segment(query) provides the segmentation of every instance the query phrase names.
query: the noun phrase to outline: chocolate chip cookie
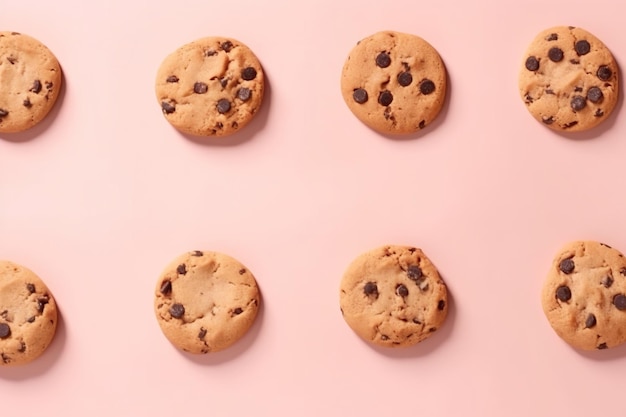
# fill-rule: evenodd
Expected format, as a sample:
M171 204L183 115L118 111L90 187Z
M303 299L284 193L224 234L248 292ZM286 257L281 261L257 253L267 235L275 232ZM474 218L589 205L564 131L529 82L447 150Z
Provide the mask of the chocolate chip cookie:
M376 345L388 347L404 347L413 345L429 337L442 326L447 315L448 307L447 288L434 265L420 249L412 247L388 245L363 253L352 262L344 274L340 287L340 305L343 316L348 325L363 339Z
M0 261L0 366L22 365L30 362L39 357L49 346L56 332L58 312L54 297L44 283L35 273L24 267L8 261Z
M156 94L162 113L171 124L184 133L200 136L225 136L236 132L250 122L259 109L263 99L265 83L264 73L259 61L250 48L235 39L222 37L206 37L184 45L165 58L158 71L156 82Z
M61 69L58 61L49 49L37 40L27 35L16 32L2 31L0 35L0 98L0 132L12 133L27 130L43 120L53 107L60 92L62 77Z
M595 36L582 28L560 26L541 31L533 41L526 52L519 78L519 89L522 99L533 117L550 128L560 131L583 131L591 128L606 120L616 106L619 93L617 64L609 49Z
M430 44L418 36L391 31L383 31L370 36L360 41L351 51L344 65L341 77L341 91L345 102L354 115L365 124L379 132L387 134L403 134L412 133L424 128L434 120L442 108L447 91L446 71L440 55Z
M251 272L238 261L224 254L206 251L192 251L179 256L165 269L158 281L155 293L155 310L157 319L164 334L171 343L180 349L196 354L220 351L232 345L246 333L256 318L260 303L260 293L255 279Z
M566 245L559 251L552 264L542 291L542 306L549 323L557 334L573 347L584 350L605 349L617 346L626 341L626 259L619 251L605 244L592 241L576 241Z

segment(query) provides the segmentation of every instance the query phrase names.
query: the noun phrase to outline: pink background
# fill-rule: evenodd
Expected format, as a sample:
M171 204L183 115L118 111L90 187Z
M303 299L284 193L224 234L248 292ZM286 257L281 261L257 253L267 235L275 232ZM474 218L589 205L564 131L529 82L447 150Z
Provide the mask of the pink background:
M44 279L60 304L62 319L54 343L38 361L21 368L0 368L0 401L3 415L214 416L316 416L406 414L429 416L474 416L619 415L622 409L626 347L586 354L573 350L555 335L541 311L540 289L555 252L568 241L594 238L626 252L625 214L626 130L622 100L609 120L589 133L557 135L530 117L517 93L517 79L526 46L540 30L557 25L576 25L591 31L609 46L620 65L625 62L624 7L621 1L483 1L239 0L234 2L131 0L42 2L22 0L1 2L0 28L36 36L56 54L64 70L65 89L51 116L29 133L0 136L0 257L28 266ZM420 246L439 268L453 297L448 322L431 339L406 350L382 350L364 343L347 327L339 312L338 285L346 266L361 252L389 243ZM230 36L248 44L262 61L269 83L264 105L254 122L232 138L203 141L181 135L165 121L154 95L154 77L163 58L182 44L209 35ZM346 56L357 40L384 29L414 33L429 41L440 53L449 70L450 94L440 118L421 134L404 140L381 136L364 126L349 112L340 95L339 76ZM194 249L221 251L241 260L255 275L263 292L263 308L251 331L228 351L202 356L183 355L162 336L153 312L153 293L159 273L176 255Z

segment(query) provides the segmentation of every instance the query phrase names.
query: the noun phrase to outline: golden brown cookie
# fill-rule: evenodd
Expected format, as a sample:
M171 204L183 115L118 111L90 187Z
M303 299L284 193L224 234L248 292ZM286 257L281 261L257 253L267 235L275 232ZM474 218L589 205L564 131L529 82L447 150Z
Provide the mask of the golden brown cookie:
M363 339L374 344L387 347L404 347L413 345L429 337L442 326L447 315L448 307L447 288L436 268L420 249L406 246L388 245L363 253L352 262L344 274L340 287L340 305L343 316L348 325Z
M519 90L522 98L532 116L550 128L560 131L582 131L592 128L608 118L615 107L618 100L619 91L617 63L609 50L596 36L580 28L560 26L545 30L538 34L529 47L524 56L524 61L519 77Z
M251 272L238 261L227 255L208 251L192 251L178 257L166 267L158 281L155 293L155 311L158 322L164 334L171 343L180 349L192 353L201 353L216 352L227 348L241 338L252 325L256 318L260 303L260 293L255 279Z
M236 39L221 37L206 37L184 45L165 58L158 71L156 81L156 96L165 118L180 131L197 136L225 136L234 133L249 123L258 111L263 100L265 84L264 72L258 59L248 47Z
M0 132L14 133L26 130L36 125L48 114L55 104L61 88L62 76L60 65L56 58L48 48L37 40L27 35L14 32L2 31L0 35L0 96Z
M442 59L436 50L425 40L415 35L391 31L383 31L372 35L360 41L351 51L344 65L341 76L341 91L345 102L354 115L365 124L381 133L392 134L408 134L422 129L431 123L439 113L444 103L447 87L446 71Z
M542 292L541 300L544 312L551 326L560 337L572 346L584 350L605 349L617 346L626 342L626 259L619 251L605 244L592 241L576 241L565 245L556 255L547 276Z
M27 268L8 261L0 261L0 366L22 365L30 362L39 357L49 346L56 332L58 314L55 300L50 291L41 279Z

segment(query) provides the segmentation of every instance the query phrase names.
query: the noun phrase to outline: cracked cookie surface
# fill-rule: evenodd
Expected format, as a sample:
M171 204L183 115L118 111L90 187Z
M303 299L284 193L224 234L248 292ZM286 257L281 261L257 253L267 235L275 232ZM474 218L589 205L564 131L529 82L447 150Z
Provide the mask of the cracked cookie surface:
M589 241L576 241L565 245L558 253L554 259L542 290L542 307L551 326L560 337L572 346L582 350L607 349L626 342L626 258L617 250L599 242Z
M354 115L365 124L381 133L394 134L408 134L424 128L432 122L440 112L444 102L447 88L446 71L440 55L428 42L415 35L384 30L362 40L351 50L343 68L341 78L341 91L345 102Z
M58 61L49 49L37 40L27 35L14 32L1 31L0 36L0 84L2 88L0 92L0 132L14 133L26 130L34 126L44 119L54 105L60 92L62 77L61 69Z
M0 366L22 365L31 362L42 354L50 344L56 332L58 314L55 300L50 291L39 277L27 268L9 261L0 261Z
M225 136L234 133L249 123L260 108L263 98L265 85L264 72L258 59L248 47L235 39L222 37L206 37L184 45L165 58L158 70L155 89L158 102L165 117L172 125L182 132L199 136Z
M447 288L437 269L420 249L407 246L388 245L361 254L350 264L343 276L340 287L340 307L346 323L363 339L377 345L389 347L404 347L413 345L429 337L441 327L446 319L448 308Z
M260 303L260 293L255 279L251 272L238 261L227 255L208 251L192 251L179 256L167 266L158 281L155 293L155 313L160 326L167 339L178 348L191 353L204 353L220 351L230 346L242 337L252 325L257 315Z
M590 129L605 120L611 114L617 103L619 93L617 64L609 49L594 35L583 29L574 27L558 26L543 31L537 35L526 51L519 77L519 91L524 102L532 116L541 123L554 130L575 132Z

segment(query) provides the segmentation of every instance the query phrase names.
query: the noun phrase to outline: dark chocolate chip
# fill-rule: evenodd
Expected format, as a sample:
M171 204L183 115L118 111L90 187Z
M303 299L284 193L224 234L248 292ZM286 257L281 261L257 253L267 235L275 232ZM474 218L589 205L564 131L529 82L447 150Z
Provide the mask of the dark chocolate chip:
M539 61L536 57L532 56L531 56L529 57L528 57L525 63L525 65L526 69L533 72L538 70L540 65Z
M423 277L423 273L420 267L416 265L409 265L407 269L407 274L408 278L414 281L418 281Z
M436 331L437 329L436 327L432 327L429 329L429 333L430 331L431 333Z
M446 304L444 300L439 300L437 307L438 310L444 310Z
M425 95L429 95L435 91L435 86L434 82L428 79L425 79L420 82L419 88L421 93Z
M231 108L231 104L230 103L227 99L219 99L216 106L218 113L223 114L229 112Z
M172 317L177 318L182 318L185 312L185 309L183 305L179 303L175 303L170 307L169 311Z
M399 84L404 87L408 86L412 83L413 79L412 74L408 71L404 71L404 72L399 73L397 78Z
M580 64L580 61L576 59L571 59L570 62L571 64L576 65Z
M221 88L226 88L226 87L228 84L229 79L227 78L221 78L219 81L221 86L223 87Z
M244 80L249 81L255 79L257 75L257 72L255 68L251 67L245 67L241 72L241 76Z
M46 89L51 90L53 86L53 83L51 82L46 82Z
M234 315L238 315L242 313L243 311L243 309L239 307L238 307L234 309L233 312Z
M622 267L620 270L620 274L624 276L626 276L626 267Z
M10 336L11 334L11 330L8 324L4 323L0 323L0 339L4 339Z
M204 328L202 326L198 334L198 338L203 340L207 333L207 330Z
M575 50L576 52L579 56L588 54L590 51L590 45L588 41L586 40L580 40L575 43Z
M33 85L29 90L29 91L34 93L37 94L42 91L42 85L40 80L34 80Z
M187 272L186 266L183 262L183 264L178 265L177 269L177 273L181 275L185 275Z
M163 101L162 103L161 101L161 105L163 113L168 114L170 114L174 112L175 110L175 105L173 105L167 102Z
M562 272L566 274L570 274L574 271L575 267L575 264L571 257L566 259L563 259L559 264L559 268Z
M368 94L366 90L362 88L358 88L353 91L353 97L354 101L360 104L367 102L368 98Z
M612 71L608 66L604 65L603 65L598 68L598 69L596 74L599 79L604 81L608 81L611 77L612 75Z
M562 126L565 130L566 129L570 128L578 124L578 121L574 121L567 123Z
M252 93L250 89L245 87L243 87L239 89L237 93L237 97L244 102L248 101L251 97L251 93Z
M549 125L553 123L554 123L555 120L553 116L545 117L546 116L542 117L542 122L545 124Z
M561 49L557 47L552 47L548 52L548 56L552 62L560 62L563 58L564 55L562 50Z
M44 311L45 305L49 303L49 298L47 297L42 297L37 300L37 307L39 312L41 313Z
M613 299L613 303L617 309L622 311L626 309L626 296L623 294L616 294Z
M599 103L601 102L603 98L603 94L601 89L597 87L592 87L588 90L587 95L587 99L593 103Z
M419 129L423 129L426 125L426 124L425 120L421 120L418 125Z
M29 98L25 98L27 99L23 100L23 104L26 108L30 108L32 105L32 104Z
M610 288L612 285L614 281L612 277L609 275L608 275L602 279L601 284L606 288Z
M391 92L387 90L380 92L378 99L378 103L382 105L383 106L388 106L392 103L393 99L393 96Z
M575 92L582 92L583 90L583 88L578 86L577 85L574 89Z
M7 110L0 108L0 118L7 116L10 113Z
M179 81L179 79L178 77L174 75L171 75L167 77L166 81L169 83L175 83Z
M22 340L20 343L20 347L18 348L18 352L22 353L26 351L26 345Z
M391 59L388 53L384 52L380 52L376 58L376 65L381 68L385 68L389 66L391 63Z
M372 282L367 282L364 287L364 293L369 296L370 295L378 295L378 291L376 283Z
M548 88L548 89L545 90L546 95L547 94L554 95L554 91L553 90Z
M596 318L594 314L590 313L587 317L585 324L585 327L588 328L593 328L596 324L597 323Z
M29 293L33 294L36 290L35 285L31 283L28 283L26 286Z
M554 41L558 40L558 35L557 33L553 33L546 37L547 42L548 41Z
M191 253L191 256L195 256L200 257L198 256L203 256L203 252L201 251L196 250Z
M26 320L30 323L33 323L36 319L36 317L35 316L32 316Z
M242 275L246 273L246 270L247 269L243 268L239 270L239 274Z
M209 49L207 50L205 55L208 57L215 56L217 53L218 52L212 49Z
M597 346L598 351L599 350L603 350L608 348L607 344L605 343L601 343L601 344Z
M604 113L602 109L597 109L595 113L594 112L594 117L601 117L605 114Z
M161 293L165 295L167 295L171 294L172 288L172 284L170 280L164 280L161 285L160 290Z
M231 49L232 51L233 45L231 41L225 41L220 45L221 49L225 51L226 52L230 52Z
M565 286L561 286L557 288L556 293L556 298L563 302L568 302L571 298L571 291L569 287Z
M401 284L399 284L396 288L396 294L399 296L404 297L408 296L409 292L407 287L405 285Z
M196 82L194 85L194 92L197 94L205 94L208 90L208 86L206 83L200 82Z
M571 108L575 111L579 111L585 108L586 106L586 98L582 96L578 95L575 95L571 100L570 104Z

